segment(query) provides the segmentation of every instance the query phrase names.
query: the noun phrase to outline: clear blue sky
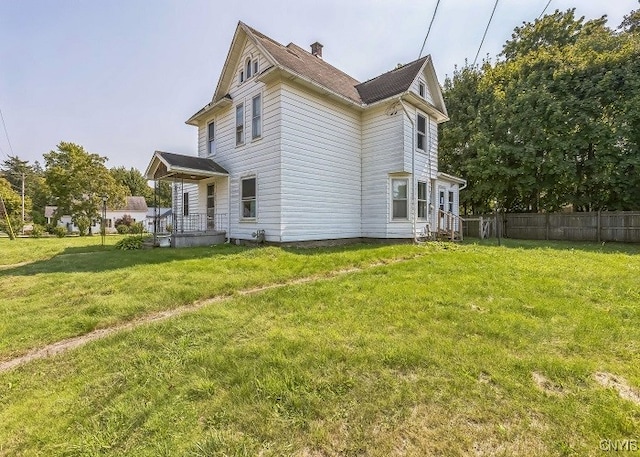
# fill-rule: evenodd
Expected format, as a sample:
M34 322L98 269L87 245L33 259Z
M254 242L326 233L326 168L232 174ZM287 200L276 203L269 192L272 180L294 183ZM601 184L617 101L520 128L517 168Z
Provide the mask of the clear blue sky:
M197 155L197 130L183 122L210 101L239 19L283 44L294 42L304 47L315 41L322 42L324 60L362 81L417 58L437 0L248 0L231 2L219 0L79 0L0 0L0 103L12 148L0 124L0 161L12 153L25 160L44 162L42 156L63 140L82 144L87 150L109 158L108 166L136 167L143 173L155 149ZM424 52L431 54L441 82L467 59L473 62L495 0L442 0ZM538 17L549 0L500 0L480 57L497 55L515 27ZM617 27L625 14L640 7L638 0L552 0L547 12L575 7L577 15L589 19L608 14L610 27Z

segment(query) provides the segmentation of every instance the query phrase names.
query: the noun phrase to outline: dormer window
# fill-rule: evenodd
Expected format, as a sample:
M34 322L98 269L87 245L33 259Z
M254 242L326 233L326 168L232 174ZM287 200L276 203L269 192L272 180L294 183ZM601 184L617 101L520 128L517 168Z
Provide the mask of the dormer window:
M419 94L423 99L425 96L425 92L426 92L425 88L425 84L423 82L419 82Z

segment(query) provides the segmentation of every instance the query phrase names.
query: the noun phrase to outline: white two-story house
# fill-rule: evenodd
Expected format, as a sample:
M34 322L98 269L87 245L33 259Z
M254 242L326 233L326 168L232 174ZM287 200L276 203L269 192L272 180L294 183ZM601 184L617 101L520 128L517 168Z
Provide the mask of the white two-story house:
M198 157L156 151L146 171L147 179L172 179L174 187L174 233L215 230L234 240L254 240L262 235L266 241L280 243L320 240L369 238L386 239L411 239L433 234L440 230L458 230L458 193L465 180L438 172L438 124L449 119L431 59L427 56L364 82L358 81L322 60L322 45L314 43L308 51L292 43L284 46L241 22L237 27L218 83L211 101L185 122L198 128Z

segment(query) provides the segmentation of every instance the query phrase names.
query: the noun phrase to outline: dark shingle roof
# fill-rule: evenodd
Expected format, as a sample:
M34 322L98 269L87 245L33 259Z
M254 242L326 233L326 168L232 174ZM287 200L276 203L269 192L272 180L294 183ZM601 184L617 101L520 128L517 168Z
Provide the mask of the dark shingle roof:
M397 68L365 82L357 85L356 88L362 100L366 104L370 104L399 94L407 91L425 62L430 56L426 56L422 58Z
M315 56L306 50L293 43L284 46L270 38L250 27L246 26L259 42L271 55L276 60L278 64L304 77L309 79L342 96L358 103L362 102L359 94L355 87L360 82L324 61L323 59Z
M228 174L228 171L211 159L184 155L160 151L155 152L172 167L183 168L195 170L200 170L208 172L213 172L217 173Z

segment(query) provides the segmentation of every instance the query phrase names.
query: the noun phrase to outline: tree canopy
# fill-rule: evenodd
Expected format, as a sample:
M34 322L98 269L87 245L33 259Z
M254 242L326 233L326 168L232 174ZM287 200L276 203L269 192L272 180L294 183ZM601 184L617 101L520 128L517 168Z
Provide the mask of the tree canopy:
M105 165L107 158L85 151L82 146L73 143L61 142L57 147L56 151L51 151L44 155L46 166L44 174L57 208L55 217L58 218L66 214L71 215L72 220L81 230L81 234L85 234L90 225L91 221L99 217L103 195L108 197L108 207L117 207L123 205L128 192L127 188L116 181Z
M640 209L640 41L638 33L638 12L631 12L616 31L607 27L605 17L589 21L576 17L573 9L564 12L559 11L517 28L495 63L487 62L475 67L466 65L444 81L444 95L452 121L441 125L440 157L442 170L468 179L468 189L461 194L461 201L467 212L483 212L498 207L511 211L555 211L566 205L585 211L601 209L618 210Z

